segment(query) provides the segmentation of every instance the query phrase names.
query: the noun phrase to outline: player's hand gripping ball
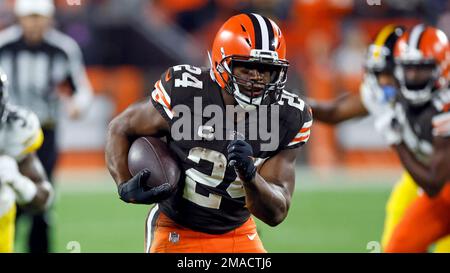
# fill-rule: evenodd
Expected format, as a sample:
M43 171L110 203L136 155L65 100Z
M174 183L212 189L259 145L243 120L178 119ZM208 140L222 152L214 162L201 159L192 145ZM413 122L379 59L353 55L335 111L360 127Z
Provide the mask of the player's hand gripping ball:
M129 203L146 204L150 204L159 202L171 196L176 190L181 173L176 160L171 155L166 143L156 138L150 137L142 137L134 141L130 148L128 155L128 164L129 170L133 177L119 186L119 195L122 200Z

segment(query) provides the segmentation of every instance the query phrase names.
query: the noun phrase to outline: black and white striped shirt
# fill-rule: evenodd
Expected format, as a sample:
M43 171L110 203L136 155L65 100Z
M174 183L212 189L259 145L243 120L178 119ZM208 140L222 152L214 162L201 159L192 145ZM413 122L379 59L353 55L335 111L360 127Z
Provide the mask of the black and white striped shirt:
M58 119L59 111L59 97L57 91L58 84L68 83L73 91L74 100L78 108L82 111L88 106L92 96L92 90L86 74L80 48L72 38L54 29L49 30L45 35L42 43L35 46L28 45L24 40L21 26L15 25L0 32L0 65L8 76L10 84L10 98L12 103L26 107L37 114L43 127L55 124Z

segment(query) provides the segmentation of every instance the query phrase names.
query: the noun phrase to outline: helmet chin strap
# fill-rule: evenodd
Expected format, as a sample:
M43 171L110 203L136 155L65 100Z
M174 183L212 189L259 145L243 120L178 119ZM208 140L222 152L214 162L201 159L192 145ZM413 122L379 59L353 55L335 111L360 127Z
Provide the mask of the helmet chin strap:
M261 104L262 99L261 97L253 99L252 101L252 99L241 92L239 87L237 83L231 79L229 79L231 85L228 85L228 91L225 90L225 92L229 92L235 99L238 103L244 110L249 111L256 109L256 105ZM223 64L223 69L227 70L230 74L231 77L231 70L228 66L226 62L224 63Z
M252 100L252 99L241 92L237 83L233 83L234 90L233 95L235 99L238 103L244 110L249 111L256 109L256 105L257 105L261 104L262 98L263 97L259 97ZM251 100L254 103L250 103Z

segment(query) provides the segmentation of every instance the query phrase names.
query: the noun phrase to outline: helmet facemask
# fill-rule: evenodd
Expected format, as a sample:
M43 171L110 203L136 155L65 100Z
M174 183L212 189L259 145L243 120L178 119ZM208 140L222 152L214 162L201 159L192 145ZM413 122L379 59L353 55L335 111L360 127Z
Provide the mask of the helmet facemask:
M431 100L432 93L436 88L436 83L440 74L440 69L434 60L423 60L419 61L402 61L398 62L395 71L400 87L400 93L404 99L414 106L420 106Z
M266 51L252 50L251 56L236 55L232 55L224 57L217 66L217 70L221 72L220 75L226 84L224 88L227 93L234 96L237 102L245 109L252 109L259 105L267 105L275 103L280 100L282 92L285 86L287 79L287 71L289 64L288 62L277 58L276 52L270 51ZM269 82L257 81L250 79L246 79L234 73L234 68L241 68L244 70L257 70L260 74L268 73ZM228 78L226 81L222 76L224 71Z

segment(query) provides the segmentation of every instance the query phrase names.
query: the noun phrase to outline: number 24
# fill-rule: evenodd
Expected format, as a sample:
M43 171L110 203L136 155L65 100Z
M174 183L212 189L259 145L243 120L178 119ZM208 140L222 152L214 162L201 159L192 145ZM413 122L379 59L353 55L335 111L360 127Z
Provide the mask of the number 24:
M198 79L193 75L199 75L201 74L201 70L200 68L188 65L180 65L173 67L174 71L179 71L184 68L187 72L183 72L182 75L182 79L175 79L175 87L191 87L199 89L203 89L203 82Z

